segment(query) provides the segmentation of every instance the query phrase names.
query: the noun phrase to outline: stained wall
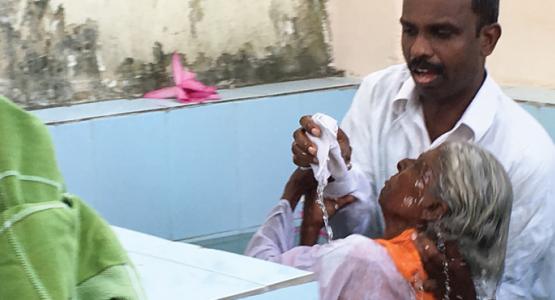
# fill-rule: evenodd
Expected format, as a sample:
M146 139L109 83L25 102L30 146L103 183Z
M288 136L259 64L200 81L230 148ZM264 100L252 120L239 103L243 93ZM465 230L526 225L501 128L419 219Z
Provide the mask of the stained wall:
M145 0L139 1L111 0L4 0L0 2L0 93L27 107L58 105L107 99L140 97L144 92L171 83L169 60L172 52L181 53L184 64L199 74L199 78L209 84L228 87L324 76L336 73L328 66L330 58L327 40L327 22L323 0L164 0Z

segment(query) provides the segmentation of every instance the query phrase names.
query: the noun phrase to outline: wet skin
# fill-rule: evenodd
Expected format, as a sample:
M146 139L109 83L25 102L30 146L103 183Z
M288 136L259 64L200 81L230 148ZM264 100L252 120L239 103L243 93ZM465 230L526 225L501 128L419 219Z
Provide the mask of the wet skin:
M448 211L448 207L446 203L434 195L432 189L439 173L438 166L438 160L439 150L435 149L424 153L417 160L411 159L404 159L397 164L398 173L392 176L385 184L379 196L379 202L382 208L386 227L385 229L384 238L388 239L398 235L409 228L424 228L428 222L434 221L440 218Z
M430 222L438 220L448 212L448 204L434 196L432 189L436 182L439 171L438 160L439 150L435 149L424 153L417 159L403 159L398 164L398 173L392 176L386 183L380 194L379 201L383 212L386 225L385 233L383 238L390 239L410 228L422 229ZM435 240L429 237L423 232L419 232L415 238L415 244L419 252L424 268L430 277L423 284L424 289L433 292L439 300L446 294L445 288L444 263L449 261L448 270L451 285L450 299L476 299L475 291L469 269L458 250L456 241L445 241L445 252L438 250ZM304 212L301 230L301 245L313 245L317 242L318 234L323 225L321 212L315 201L315 195L314 188L316 184L311 171L304 171L297 169L290 178L286 186L282 199L287 199L294 210L301 195L305 194ZM332 201L339 204L339 209L355 201L354 197L349 195ZM328 212L332 217L337 210L327 199Z

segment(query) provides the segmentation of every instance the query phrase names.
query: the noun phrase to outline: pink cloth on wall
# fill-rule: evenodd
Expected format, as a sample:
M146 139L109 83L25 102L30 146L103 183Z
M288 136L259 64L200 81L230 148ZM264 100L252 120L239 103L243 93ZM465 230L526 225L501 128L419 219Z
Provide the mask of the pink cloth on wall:
M174 53L172 57L172 70L175 86L171 87L167 87L148 92L144 96L144 98L152 98L156 99L169 98L174 98L180 102L189 103L200 103L211 100L216 100L220 99L215 87L205 85L196 79L196 74L183 68L178 54Z

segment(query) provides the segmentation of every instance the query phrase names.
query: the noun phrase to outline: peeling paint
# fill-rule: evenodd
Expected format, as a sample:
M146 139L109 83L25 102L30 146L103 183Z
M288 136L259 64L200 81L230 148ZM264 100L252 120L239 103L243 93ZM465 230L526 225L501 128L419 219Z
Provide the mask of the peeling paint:
M283 8L285 0L268 0L268 16L271 21L277 41L266 45L262 49L260 42L245 35L245 40L231 51L222 50L216 55L202 50L186 54L175 47L172 40L164 39L153 44L141 46L151 49L152 57L138 57L127 51L113 50L107 47L116 47L118 38L128 38L125 33L111 32L109 27L99 25L100 19L96 18L87 19L79 24L66 22L65 0L57 0L58 6L53 5L54 0L4 0L0 5L0 62L0 94L4 94L16 102L30 108L118 98L140 97L146 91L171 84L170 59L171 53L176 50L182 54L184 65L198 73L199 80L221 87L232 87L305 78L319 77L338 73L330 67L330 54L326 40L326 16L321 0L286 0L295 3L293 14ZM201 40L200 29L205 33L209 22L202 22L206 15L206 8L201 0L188 0L189 28L181 28L168 25L160 26L159 31L174 36L184 31L189 32L193 39L192 43L209 44L210 40ZM116 39L116 43L107 45L106 35ZM223 33L212 38L226 38ZM118 53L116 64L112 53ZM249 20L237 20L245 23Z

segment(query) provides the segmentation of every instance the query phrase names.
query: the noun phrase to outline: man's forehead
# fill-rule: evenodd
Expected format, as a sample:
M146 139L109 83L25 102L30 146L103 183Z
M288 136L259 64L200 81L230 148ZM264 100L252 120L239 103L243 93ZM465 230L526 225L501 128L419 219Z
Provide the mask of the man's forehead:
M451 23L463 20L473 14L471 3L471 0L404 0L403 5L402 20L413 23L415 22L432 23Z

